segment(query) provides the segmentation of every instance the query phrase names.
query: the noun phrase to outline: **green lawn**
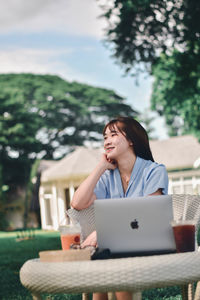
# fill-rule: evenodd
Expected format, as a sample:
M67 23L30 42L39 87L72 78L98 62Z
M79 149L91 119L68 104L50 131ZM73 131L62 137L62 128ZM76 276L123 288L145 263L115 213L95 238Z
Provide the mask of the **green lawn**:
M39 251L48 250L52 250L61 249L60 238L58 232L49 232L40 230L36 230L34 239L25 240L20 242L16 241L17 237L17 232L6 233L4 232L0 232L0 299L3 300L28 300L32 299L30 293L20 284L19 277L19 271L24 262L32 258L37 258ZM170 287L172 288L158 289L154 289L143 292L143 300L159 300L163 299L174 300L179 300L181 299L179 287ZM44 295L44 299L66 300L77 300L81 299L81 295L58 295L50 296Z
M19 232L5 233L0 231L0 300L16 300L21 299L25 300L32 299L30 294L21 284L19 278L19 271L24 262L32 258L37 258L39 251L48 250L52 250L61 249L60 238L58 232L46 232L41 230L37 230L34 234L36 236L32 239L26 240L18 242L16 240ZM53 297L45 297L51 299L60 299L77 300L81 299L81 295L72 296L70 295L57 295Z

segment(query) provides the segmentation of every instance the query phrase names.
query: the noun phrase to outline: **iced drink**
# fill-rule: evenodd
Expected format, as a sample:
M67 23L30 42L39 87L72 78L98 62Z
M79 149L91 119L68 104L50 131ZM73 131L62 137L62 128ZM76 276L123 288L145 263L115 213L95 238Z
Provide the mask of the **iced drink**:
M76 224L70 224L62 226L59 227L61 238L61 245L63 250L69 250L71 245L80 245L80 226L77 222Z
M176 249L178 253L183 252L187 252L194 251L195 249L195 222L191 221L173 221L172 224L174 235L176 245Z
M69 247L73 244L79 245L80 243L80 233L77 233L73 234L68 234L62 235L61 233L61 242L62 248L63 250L67 250L71 248Z

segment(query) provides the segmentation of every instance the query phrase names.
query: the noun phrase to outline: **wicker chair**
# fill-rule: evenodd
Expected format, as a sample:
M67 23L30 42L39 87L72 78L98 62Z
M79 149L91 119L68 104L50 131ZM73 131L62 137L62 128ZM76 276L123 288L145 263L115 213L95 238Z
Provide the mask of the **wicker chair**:
M196 230L196 238L197 236L197 231L200 225L200 196L196 195L177 194L173 194L172 197L173 204L173 208L174 220L178 220L183 218L183 213L186 220L191 220L195 219L197 223ZM83 241L89 234L95 230L95 226L94 207L92 204L89 208L78 211L74 209L68 209L68 213L71 218L79 222L81 226L81 237ZM182 293L183 299L193 299L193 295L194 291L193 285L189 285L188 287L183 286ZM141 299L141 293L135 293L135 298L132 298L137 300ZM200 291L200 281L197 285L197 292ZM109 299L114 299L114 294L109 295ZM87 294L83 294L83 299L87 299ZM197 246L197 238L196 240L196 248Z

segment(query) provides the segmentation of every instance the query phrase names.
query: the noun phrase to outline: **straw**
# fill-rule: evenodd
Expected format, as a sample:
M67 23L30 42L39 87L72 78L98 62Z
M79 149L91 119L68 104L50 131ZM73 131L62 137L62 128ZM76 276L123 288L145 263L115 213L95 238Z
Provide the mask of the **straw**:
M65 213L64 217L60 220L59 225L60 226L70 225L69 224L70 216L69 216L67 211L65 211Z
M186 217L187 208L188 204L188 199L187 196L184 202L184 207L183 211L182 220L185 221Z

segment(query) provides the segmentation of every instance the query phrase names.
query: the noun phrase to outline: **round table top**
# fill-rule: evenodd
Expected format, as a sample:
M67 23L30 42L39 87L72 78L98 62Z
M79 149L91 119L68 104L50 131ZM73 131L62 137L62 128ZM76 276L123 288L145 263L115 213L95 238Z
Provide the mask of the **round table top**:
M38 259L27 260L20 270L20 279L22 284L31 291L40 293L44 292L53 293L73 293L121 291L123 290L135 292L146 289L157 287L162 287L176 285L183 285L200 280L200 252L196 251L186 253L158 255L103 260L83 261L59 262L42 262Z

